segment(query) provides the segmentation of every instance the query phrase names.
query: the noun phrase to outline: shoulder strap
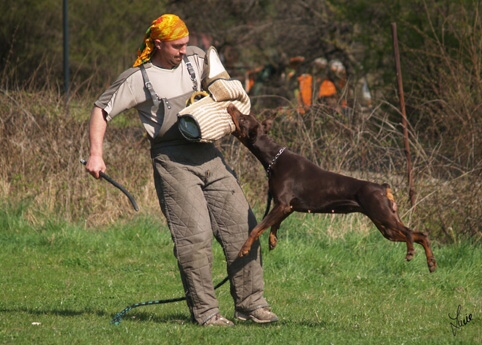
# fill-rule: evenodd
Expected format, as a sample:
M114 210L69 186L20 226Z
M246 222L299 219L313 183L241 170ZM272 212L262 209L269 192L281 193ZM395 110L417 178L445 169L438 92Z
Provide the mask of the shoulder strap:
M145 64L140 65L140 67L143 78L145 87L147 88L150 93L153 103L153 105L152 109L153 113L157 113L157 112L159 108L160 100L153 87L149 80L148 76L146 71Z
M185 62L189 73L191 77L191 79L193 83L193 90L196 91L197 91L197 84L195 72L193 67L186 54L183 56L184 62Z
M157 113L157 111L161 102L159 97L155 91L149 79L146 70L146 65L150 63L146 63L139 66L141 71L144 82L145 87L147 88L150 93L151 97L153 101L153 107L152 109L153 113ZM184 62L185 62L193 84L193 90L197 92L197 84L196 75L193 67L191 63L188 59L187 55L183 55Z

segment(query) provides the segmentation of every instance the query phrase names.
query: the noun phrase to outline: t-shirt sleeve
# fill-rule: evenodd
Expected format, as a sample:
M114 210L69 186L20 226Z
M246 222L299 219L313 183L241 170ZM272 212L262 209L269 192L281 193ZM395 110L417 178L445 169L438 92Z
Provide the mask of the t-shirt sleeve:
M107 114L106 120L108 121L112 120L115 116L128 109L135 107L139 101L135 91L133 88L133 80L135 77L136 68L131 68L121 74L113 84L95 101L94 105L104 110Z

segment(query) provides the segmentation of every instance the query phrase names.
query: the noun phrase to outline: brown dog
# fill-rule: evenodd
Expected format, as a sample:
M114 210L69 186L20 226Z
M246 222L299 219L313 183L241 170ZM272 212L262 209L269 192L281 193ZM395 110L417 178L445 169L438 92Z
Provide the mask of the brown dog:
M274 142L265 132L262 126L252 114L248 115L241 114L235 106L229 105L228 110L237 129L233 133L256 157L265 168L269 179L269 191L274 201L273 209L266 216L251 232L248 239L240 250L239 256L244 256L249 252L253 242L259 238L263 231L270 227L269 245L270 249L275 249L277 242L277 232L282 221L295 211L309 213L348 213L359 212L368 216L380 231L389 241L406 242L407 246L406 260L410 261L415 253L413 241L424 247L428 265L429 271L434 272L436 268L436 261L433 255L427 233L423 232L415 232L403 225L397 213L397 207L389 185L385 184L379 184L361 180L324 170L305 158L288 150Z

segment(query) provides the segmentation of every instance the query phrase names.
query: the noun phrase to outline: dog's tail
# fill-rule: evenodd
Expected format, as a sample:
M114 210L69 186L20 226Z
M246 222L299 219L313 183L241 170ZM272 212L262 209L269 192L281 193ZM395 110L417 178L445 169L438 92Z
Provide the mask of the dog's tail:
M265 212L263 216L263 220L266 217L269 212L271 204L272 199L272 195L269 190L268 192L267 199L267 206Z

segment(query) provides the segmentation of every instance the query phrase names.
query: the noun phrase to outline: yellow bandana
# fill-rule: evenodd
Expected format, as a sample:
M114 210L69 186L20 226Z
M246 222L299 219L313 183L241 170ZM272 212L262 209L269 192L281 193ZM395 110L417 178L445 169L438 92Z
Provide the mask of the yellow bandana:
M158 39L162 41L173 41L188 36L189 32L185 24L178 16L171 14L165 14L153 21L151 25L146 32L143 43L138 50L138 57L133 66L136 67L150 60L152 54L154 50L154 40Z

